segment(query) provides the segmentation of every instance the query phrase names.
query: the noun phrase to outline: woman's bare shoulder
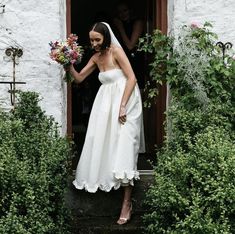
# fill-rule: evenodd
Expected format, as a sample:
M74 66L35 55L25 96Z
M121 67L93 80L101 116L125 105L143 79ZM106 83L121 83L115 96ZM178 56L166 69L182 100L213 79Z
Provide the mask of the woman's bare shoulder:
M96 53L92 55L91 60L95 63L97 63L98 57L98 55L100 54Z
M112 46L112 51L114 55L116 55L124 52L122 48L118 46L114 46L116 45Z

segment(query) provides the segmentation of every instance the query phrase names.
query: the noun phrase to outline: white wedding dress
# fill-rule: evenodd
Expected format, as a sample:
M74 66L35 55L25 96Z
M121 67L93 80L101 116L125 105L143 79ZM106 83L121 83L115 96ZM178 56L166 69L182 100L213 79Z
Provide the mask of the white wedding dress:
M139 179L139 174L137 170L137 165L138 153L145 151L142 114L142 102L138 86L136 85L131 95L126 107L127 113L127 120L123 126L118 120L120 104L125 87L126 82L126 78L121 69L114 69L99 73L99 79L102 83L96 96L91 112L87 131L85 141L76 172L76 176L73 183L77 189L85 189L89 192L93 193L97 191L98 188L104 191L109 192L112 188L117 189L122 185L132 184L133 186L134 179Z

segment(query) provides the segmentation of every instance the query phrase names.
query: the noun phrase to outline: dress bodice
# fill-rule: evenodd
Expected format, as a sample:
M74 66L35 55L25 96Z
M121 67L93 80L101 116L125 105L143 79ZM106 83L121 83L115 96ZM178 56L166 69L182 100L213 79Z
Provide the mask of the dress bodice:
M121 69L117 68L116 68L109 70L101 72L100 72L98 77L101 83L104 84L108 84L115 83L121 81L125 81L126 79L125 75L124 74Z

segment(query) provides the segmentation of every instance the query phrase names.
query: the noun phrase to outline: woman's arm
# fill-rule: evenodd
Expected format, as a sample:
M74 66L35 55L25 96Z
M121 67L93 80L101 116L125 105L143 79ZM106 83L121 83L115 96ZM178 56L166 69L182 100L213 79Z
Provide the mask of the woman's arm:
M79 72L78 72L75 70L73 65L70 65L68 70L70 73L78 83L80 83L89 75L95 70L96 66L96 64L94 58L94 54L90 59L85 67Z
M142 20L136 20L133 26L133 30L132 33L131 38L128 38L128 37L125 31L122 21L118 19L114 19L114 23L119 31L123 41L129 50L131 50L135 47L138 42L139 39L142 34L144 29L144 25Z
M123 125L126 120L126 105L133 91L137 81L136 82L136 78L129 61L125 53L122 48L116 47L113 51L114 58L117 62L121 68L127 79L127 80L124 92L122 98L120 106L119 116L119 120Z

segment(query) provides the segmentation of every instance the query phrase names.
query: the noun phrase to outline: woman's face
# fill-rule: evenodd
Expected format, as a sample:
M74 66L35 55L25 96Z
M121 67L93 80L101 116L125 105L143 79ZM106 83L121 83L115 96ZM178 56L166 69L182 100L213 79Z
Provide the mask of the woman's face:
M119 5L117 8L118 16L120 20L125 21L129 20L130 16L130 12L128 6L127 7L124 3L123 5Z
M89 33L90 41L92 48L94 48L97 52L101 50L101 46L102 46L104 40L104 36L100 33L94 31L90 31Z

